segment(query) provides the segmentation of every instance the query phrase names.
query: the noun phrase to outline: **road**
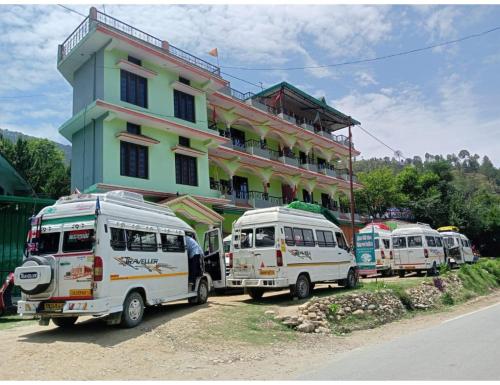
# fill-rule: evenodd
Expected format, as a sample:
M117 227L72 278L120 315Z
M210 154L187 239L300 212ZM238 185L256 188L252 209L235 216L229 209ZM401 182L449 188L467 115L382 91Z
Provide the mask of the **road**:
M385 342L364 348L356 349L329 360L318 369L303 373L298 379L320 380L500 380L500 350L498 344L500 340L500 302L496 304L443 322L437 325Z

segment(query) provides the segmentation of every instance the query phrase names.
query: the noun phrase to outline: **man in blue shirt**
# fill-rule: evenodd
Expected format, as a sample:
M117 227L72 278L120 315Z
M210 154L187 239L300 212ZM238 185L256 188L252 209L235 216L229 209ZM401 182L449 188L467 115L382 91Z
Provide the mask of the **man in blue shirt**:
M191 288L194 288L197 278L203 274L202 261L203 261L202 257L204 254L202 249L200 246L192 236L192 235L188 233L185 238L186 238L186 246L188 257L189 276L188 281L189 284L192 285Z

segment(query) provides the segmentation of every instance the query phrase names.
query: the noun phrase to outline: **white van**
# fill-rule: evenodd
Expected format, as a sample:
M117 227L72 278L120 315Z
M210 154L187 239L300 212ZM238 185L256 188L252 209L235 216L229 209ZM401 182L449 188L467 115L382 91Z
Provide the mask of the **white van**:
M386 225L378 223L368 225L359 231L361 233L374 233L376 265L377 273L379 273L383 276L391 276L393 273L393 265L394 261L391 243L391 230Z
M289 288L293 297L308 298L316 282L337 282L342 286L355 287L358 279L358 271L354 256L350 252L341 229L329 221L322 215L299 210L279 207L246 211L233 225L233 245L232 266L227 282L228 287L244 288L253 299L261 298L265 291Z
M57 326L69 326L75 323L79 316L106 316L109 324L121 323L124 327L133 327L141 322L145 306L183 299L188 299L190 303L202 304L206 302L211 286L224 286L225 278L223 256L217 246L222 244L219 229L211 230L205 234L204 274L197 278L194 285L188 285L188 259L185 244L185 235L191 233L194 237L194 230L172 212L169 208L145 202L141 195L124 191L113 191L103 194L76 194L59 199L54 205L44 208L32 221L32 227L28 236L28 253L22 265L15 270L15 282L21 289L24 297L18 303L18 314L40 317L40 324L47 325L51 318Z
M441 235L427 224L419 223L401 227L394 230L391 235L394 259L393 270L398 271L399 277L404 277L406 272L414 271L421 272L426 272L430 275L437 275L439 266L446 263L444 250Z
M443 239L444 245L447 250L448 256L452 264L456 264L458 265L466 263L473 263L475 260L470 241L468 239L465 235L459 233L459 229L454 226L446 226L438 229Z

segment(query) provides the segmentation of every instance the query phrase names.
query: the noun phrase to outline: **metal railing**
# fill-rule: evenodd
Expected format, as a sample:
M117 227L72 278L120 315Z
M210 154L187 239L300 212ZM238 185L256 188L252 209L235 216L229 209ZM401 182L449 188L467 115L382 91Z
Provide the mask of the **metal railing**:
M220 68L179 48L169 44L164 44L164 41L117 19L92 8L90 14L61 45L59 60L60 61L66 57L90 31L92 22L100 23L133 37L134 38L153 46L157 49L174 56L188 63L196 66L208 72L216 75L220 77ZM94 13L95 19L93 17Z
M244 93L237 90L228 86L224 86L220 91L221 92L232 97L241 101L244 101L250 98L254 95L252 92L248 92Z

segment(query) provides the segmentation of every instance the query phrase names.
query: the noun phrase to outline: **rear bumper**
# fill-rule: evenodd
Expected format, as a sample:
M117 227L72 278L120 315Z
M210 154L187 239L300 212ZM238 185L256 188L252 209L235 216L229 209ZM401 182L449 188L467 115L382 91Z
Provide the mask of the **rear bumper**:
M111 313L108 305L108 301L104 299L94 299L92 300L83 300L65 301L62 311L52 312L42 310L43 302L45 301L28 301L24 300L18 301L17 308L18 315L37 315L50 317L54 317L68 315L74 316L93 315L103 315Z
M227 286L230 287L246 288L247 287L271 288L284 288L289 286L289 282L287 278L275 278L271 279L267 278L260 279L242 278L227 278Z

